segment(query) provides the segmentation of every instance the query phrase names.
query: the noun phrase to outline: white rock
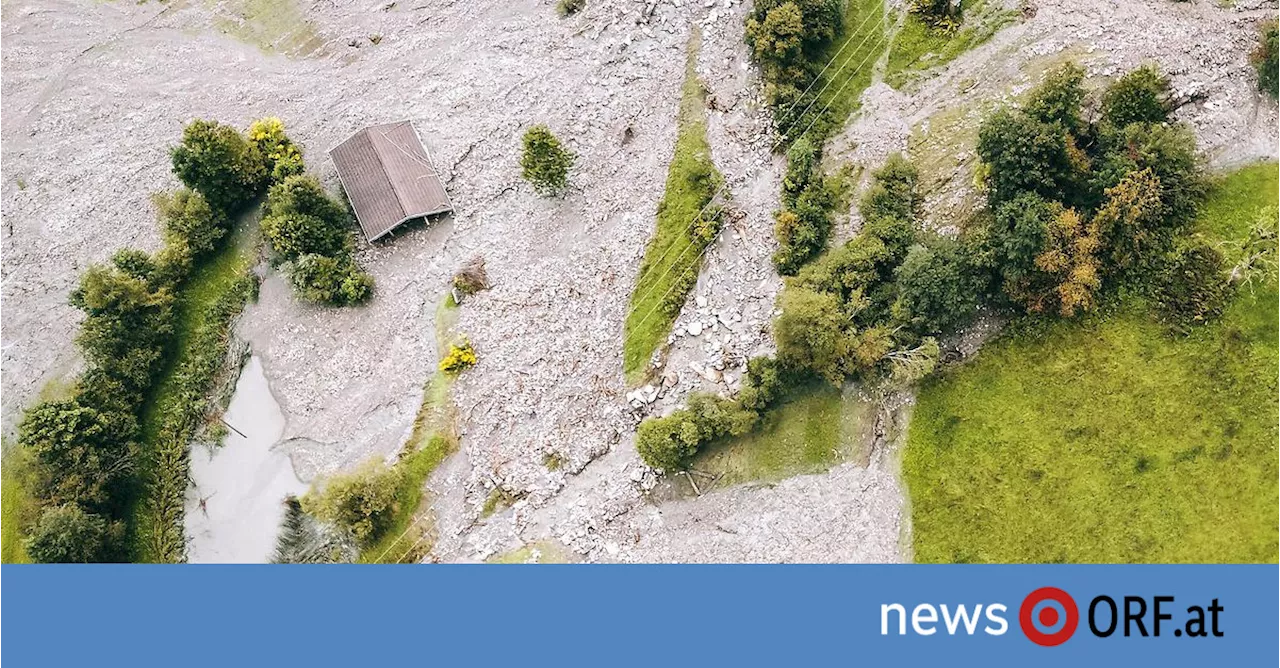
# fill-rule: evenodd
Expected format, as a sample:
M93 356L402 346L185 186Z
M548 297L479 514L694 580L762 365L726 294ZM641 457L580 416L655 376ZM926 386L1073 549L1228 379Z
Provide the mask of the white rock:
M696 321L691 323L687 326L687 330L689 334L696 337L700 335L703 331L703 327L701 323Z

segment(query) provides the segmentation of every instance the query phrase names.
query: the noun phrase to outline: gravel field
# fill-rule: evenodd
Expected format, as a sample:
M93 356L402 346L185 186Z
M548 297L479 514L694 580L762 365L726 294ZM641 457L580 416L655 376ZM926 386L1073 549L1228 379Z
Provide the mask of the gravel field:
M738 0L589 0L585 11L561 20L550 0L365 2L272 0L133 4L70 0L7 0L3 6L3 415L6 434L45 384L72 376L80 365L72 342L78 313L65 303L80 271L126 245L154 250L160 242L148 196L176 185L166 153L190 118L210 118L244 127L260 116L279 116L305 148L308 167L336 189L337 178L325 151L364 125L411 118L449 188L457 214L427 225L408 226L358 254L377 282L377 296L359 309L301 305L274 271L237 327L259 358L284 414L284 445L304 481L396 453L409 431L436 363L434 312L453 272L474 255L484 255L492 287L463 304L454 333L470 338L481 361L453 385L462 449L430 479L439 539L430 559L475 561L537 541L555 541L590 561L903 561L905 500L889 446L865 468L854 464L768 486L745 486L656 505L645 498L657 481L633 450L634 427L645 413L672 411L693 388L731 392L747 357L771 350L768 324L781 283L769 260L782 170L741 32L747 5ZM1258 21L1276 13L1276 1L1242 0L1227 9L1212 1L1042 0L1028 17L903 93L878 83L865 93L863 109L834 141L828 157L874 168L893 150L929 151L929 218L942 228L973 206L971 136L986 109L1027 89L1047 66L1073 55L1100 79L1153 60L1171 75L1176 92L1192 101L1175 114L1193 126L1211 163L1223 167L1276 156L1276 105L1257 96L1248 60ZM655 400L634 401L621 369L622 322L671 159L689 30L703 31L697 68L716 103L708 112L711 149L741 216L710 248L700 281L676 324L666 365L655 373ZM540 199L519 177L520 135L534 123L546 123L579 154L564 200ZM522 497L512 508L482 520L481 508L495 485ZM543 464L549 453L565 463L554 472Z

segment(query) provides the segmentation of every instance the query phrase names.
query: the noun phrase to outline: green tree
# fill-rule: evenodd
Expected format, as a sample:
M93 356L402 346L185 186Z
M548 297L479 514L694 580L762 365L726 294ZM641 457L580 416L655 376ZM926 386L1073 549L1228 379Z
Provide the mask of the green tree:
M27 553L35 563L93 563L113 560L112 547L114 535L118 532L100 515L86 512L74 504L66 504L45 509L26 544Z
M41 497L55 503L76 503L92 509L106 509L133 469L137 423L132 414L88 407L73 399L41 402L27 411L19 428L19 441L23 448L33 456Z
M194 120L184 128L182 143L171 150L173 172L188 188L200 192L211 206L227 214L237 212L260 194L267 183L268 174L266 160L257 147L245 139L235 128L212 121Z
M301 213L286 213L266 216L262 219L261 228L277 262L293 262L306 255L319 255L338 262L336 258L350 253L350 233L345 229L331 225L321 218Z
M785 289L779 303L782 312L774 322L774 333L778 348L777 358L784 366L817 374L837 385L844 380L843 356L846 349L846 331L849 324L839 299L834 294L817 292L798 286Z
M645 419L637 428L636 447L643 461L649 466L670 473L686 469L698 449L698 435L695 428L686 438L684 431L685 420L678 413L669 416Z
M1173 242L1172 230L1165 226L1162 217L1161 187L1159 179L1150 168L1127 175L1120 183L1106 191L1104 204L1095 215L1093 221L1106 243L1106 254L1110 270L1125 272L1140 267L1151 267L1151 262L1168 250Z
M901 265L894 271L899 295L894 307L894 315L919 335L948 333L970 321L976 313L980 296L980 283L964 255L958 242L947 237L932 237L927 243L912 246Z
M997 112L981 124L976 152L989 167L990 201L993 206L1009 201L1024 193L1034 193L1048 200L1060 200L1073 189L1073 175L1075 171L1068 147L1067 134L1055 123L1047 123L1030 115L1005 109Z
M80 285L70 296L70 302L86 314L76 340L89 364L125 382L130 390L139 391L149 386L163 355L165 343L173 330L173 293L168 287L155 288L144 279L130 274L116 266L94 265L82 274Z
M298 174L287 177L270 188L265 208L265 215L270 216L300 214L318 218L330 227L346 229L350 222L346 208L326 190L316 177Z
M322 521L331 523L351 533L360 544L367 545L377 540L389 525L396 508L396 490L400 480L398 473L379 461L370 461L352 473L335 475L324 480L319 488L315 487L301 499L301 508Z
M215 212L202 195L185 187L173 193L158 193L152 199L159 213L161 225L167 245L186 245L193 258L203 257L215 250L219 241L228 233L230 225L228 219L222 212Z
M561 194L567 186L569 170L574 163L575 157L573 153L563 147L561 143L544 124L529 128L523 138L523 154L521 159L522 177L532 184L536 192L545 196L556 196Z
M1105 91L1102 97L1102 115L1105 122L1116 128L1122 128L1134 122L1153 123L1163 123L1168 117L1168 108L1165 104L1170 82L1154 66L1146 65L1124 75L1112 83Z
M1041 123L1055 125L1062 130L1077 136L1083 131L1085 124L1080 115L1081 104L1085 95L1083 87L1084 69L1072 62L1068 62L1048 74L1043 82L1030 92L1024 111L1026 116Z
M748 360L744 383L738 398L744 408L760 413L768 409L780 399L787 383L787 375L775 358L760 356Z

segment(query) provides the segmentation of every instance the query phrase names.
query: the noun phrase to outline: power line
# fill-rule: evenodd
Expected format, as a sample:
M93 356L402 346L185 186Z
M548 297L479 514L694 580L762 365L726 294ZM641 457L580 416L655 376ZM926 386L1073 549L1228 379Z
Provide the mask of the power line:
M818 81L822 80L822 76L853 42L852 36L841 47L796 99L786 111L782 117L790 114L798 104L804 100L811 89ZM656 266L660 265L675 246L670 244L658 259L644 267L636 279L637 285ZM727 183L722 183L694 217L690 224L700 219L723 190L727 187ZM797 118L803 118L830 85L831 81L829 78L820 91L808 99L809 103ZM833 77L841 72L871 36L869 32L851 56L837 70ZM781 133L778 139L770 148L769 153L777 149L785 140L786 136ZM876 14L872 13L868 15L858 27L854 34L862 30Z
M816 122L845 88L853 81L854 77L850 76L840 87L819 113L813 118L805 129L796 139L798 140L806 135L812 128ZM637 330L660 308L663 302L679 284L674 282L663 294L658 302L647 311L644 317L634 326ZM660 277L660 279L665 277L679 262L693 245L688 245ZM695 266L708 251L711 247L713 242L710 242L701 249L696 259ZM858 70L860 70L875 51L871 51L867 55L855 70L855 77ZM887 43L888 39L882 39L877 41L877 45L880 46ZM628 317L634 313L636 309L632 308L628 313Z

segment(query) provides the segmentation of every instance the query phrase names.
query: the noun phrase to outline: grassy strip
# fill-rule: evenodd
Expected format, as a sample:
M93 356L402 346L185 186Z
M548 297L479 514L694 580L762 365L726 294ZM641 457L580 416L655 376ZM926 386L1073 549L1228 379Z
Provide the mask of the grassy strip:
M30 563L22 540L36 520L38 511L38 501L32 493L29 478L29 466L23 456L25 452L14 445L5 444L0 460L0 509L0 564Z
M256 289L256 279L250 270L257 256L258 238L255 225L241 225L231 241L193 275L182 290L172 358L156 384L151 401L142 409L142 456L139 463L139 479L144 493L135 501L130 520L130 546L135 562L180 562L185 560L184 506L188 477L188 447L193 434L206 418L210 407L209 390L226 356L230 340L229 326Z
M457 449L457 438L453 428L452 408L447 395L452 378L438 370L429 381L410 438L393 469L400 478L396 493L396 509L392 520L377 542L361 550L361 563L410 563L419 561L432 547L427 524L419 520L427 510L427 499L424 490L427 479L442 462ZM458 306L448 294L437 309L435 321L437 348L443 353L449 345L448 332L456 318Z
M788 132L797 140L812 124L812 133L824 137L839 129L860 104L859 99L862 93L873 81L876 62L886 49L885 29L887 25L883 0L847 0L844 11L842 36L834 41L815 61L818 66L828 63L835 55L840 54L819 81L814 84L812 90L820 93L810 111ZM824 110L823 118L815 122L812 117ZM797 113L807 105L807 101L797 107Z
M1004 27L1018 20L1018 12L1003 9L998 2L992 3L985 0L965 4L963 25L949 31L940 30L929 27L914 14L907 13L901 28L894 37L889 53L884 82L898 89L919 78L921 73L948 63L967 51L984 43Z
M903 470L911 492L916 560L929 562L1275 562L1277 551L1277 363L1277 290L1275 281L1239 293L1221 318L1182 339L1153 324L1145 304L1131 298L1113 312L1076 321L1026 322L986 347L976 360L923 387L909 432ZM1274 163L1240 170L1217 186L1201 216L1201 231L1212 240L1243 238L1261 207L1277 203L1278 169Z
M666 338L689 292L696 283L701 262L701 251L711 241L694 234L693 228L701 210L709 203L722 178L713 163L706 135L705 91L695 72L697 49L695 40L689 50L678 121L679 126L674 155L669 167L664 196L658 208L656 231L647 248L632 297L624 330L624 371L631 382L641 379L651 355Z

